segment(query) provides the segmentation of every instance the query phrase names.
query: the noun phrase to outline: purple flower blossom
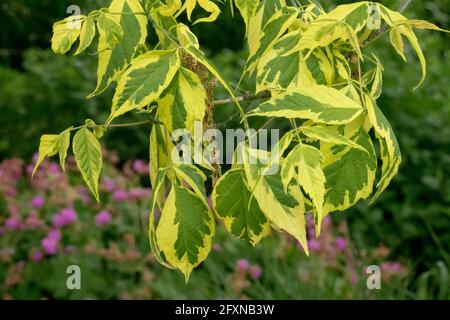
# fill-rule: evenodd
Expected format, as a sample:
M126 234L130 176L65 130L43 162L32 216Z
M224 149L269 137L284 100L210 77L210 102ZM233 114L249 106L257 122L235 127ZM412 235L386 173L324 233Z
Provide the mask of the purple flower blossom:
M48 169L50 173L56 174L60 173L60 168L59 164L55 163L56 162L51 162L49 165Z
M128 199L128 195L126 191L124 190L116 190L113 195L114 200L119 201L126 201Z
M45 203L45 201L44 197L40 196L36 196L31 200L31 204L32 208L37 209L39 209L43 207Z
M103 186L105 191L108 192L113 192L115 190L116 186L116 182L114 180L109 178L105 178L104 180L103 178Z
M342 251L344 251L345 250L347 246L347 242L345 238L341 237L336 237L335 242L335 243L337 250Z
M88 205L91 201L91 198L88 189L83 186L78 186L77 189L78 194L84 205Z
M40 219L36 212L31 212L29 216L27 218L25 222L26 226L30 228L36 228L40 227L43 223Z
M151 192L149 189L139 188L132 188L128 193L128 198L131 200L137 200L149 197L151 197Z
M64 225L70 224L71 223L77 219L77 214L74 209L70 208L63 208L60 214L63 220Z
M96 225L101 226L108 224L111 221L112 217L110 213L108 211L104 210L103 210L95 216L95 219Z
M381 271L386 272L399 273L402 269L401 263L397 262L387 261L389 262L384 262L380 264L380 267Z
M47 238L52 239L59 241L60 240L62 235L60 230L58 229L52 229L52 230L48 232L47 237Z
M246 259L239 259L236 264L236 271L241 272L245 272L249 269L250 265L248 260Z
M32 163L35 164L36 164L39 158L39 153L37 152L36 151L33 155L32 159Z
M58 228L60 228L64 226L65 225L64 220L64 219L61 214L57 214L52 217L52 223L53 227Z
M41 244L43 248L45 253L51 255L55 254L57 252L58 244L59 241L57 239L46 237L41 242Z
M31 176L33 172L34 168L34 165L30 164L26 166L26 171L27 175Z
M21 220L17 217L11 217L5 221L5 225L6 229L13 230L19 229L21 225Z
M135 160L133 164L133 169L136 173L144 175L149 173L149 167L148 163L147 163L142 160Z
M315 252L320 250L321 249L321 245L319 241L315 239L312 239L308 241L308 247L310 251Z
M254 265L250 267L250 275L253 279L257 280L258 279L262 276L262 271L261 267L257 265Z
M38 251L34 252L32 256L32 260L35 262L38 262L42 260L43 258L43 253L41 251Z

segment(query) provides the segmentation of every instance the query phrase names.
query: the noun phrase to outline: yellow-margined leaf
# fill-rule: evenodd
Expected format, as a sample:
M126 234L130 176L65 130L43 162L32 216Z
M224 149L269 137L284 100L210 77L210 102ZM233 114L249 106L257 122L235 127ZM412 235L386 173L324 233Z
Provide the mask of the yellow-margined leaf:
M426 60L419 43L417 38L413 30L413 24L408 24L409 20L399 12L393 11L384 6L380 4L377 4L379 8L381 16L386 23L391 27L390 36L391 42L394 47L400 56L406 61L406 58L403 51L403 43L402 36L405 36L409 41L414 50L415 50L421 64L422 70L422 77L418 85L414 89L418 88L422 84L425 79L426 75ZM416 23L416 25L421 25L420 23Z
M249 116L281 117L290 119L297 118L313 120L315 122L329 124L344 124L350 122L356 118L363 112L363 108L339 91L335 89L320 85L310 86L311 87L289 89L267 101L248 113Z
M169 268L174 269L174 267L164 260L161 255L161 251L158 246L156 238L155 216L155 212L157 208L158 202L161 203L163 202L159 200L164 197L165 189L165 180L167 172L166 168L155 171L155 181L152 185L153 189L153 196L151 202L150 214L149 221L149 241L152 252L159 263Z
M287 156L282 166L281 173L281 177L285 190L288 190L289 184L294 178L297 182L309 196L311 198L317 213L316 221L317 235L320 235L321 223L323 216L323 208L325 189L325 177L321 167L323 156L317 148L304 144L298 144Z
M366 96L366 106L369 120L375 131L380 144L380 151L382 162L382 174L380 180L377 185L377 190L374 196L372 197L371 202L374 202L387 187L392 179L394 178L398 171L401 161L401 153L399 145L393 130L390 124L382 112L376 104L376 102L370 98Z
M102 153L100 143L92 132L85 127L82 127L75 135L73 141L73 150L76 162L84 180L98 202L100 201L98 186L98 182L102 166Z
M94 38L96 33L95 18L92 16L88 16L85 20L82 26L80 33L80 43L76 52L75 55L79 54L88 48L91 44Z
M75 16L71 16L61 21L57 22L53 25L52 50L57 54L64 54L69 51L80 35L82 23L86 17L83 15L77 15Z
M109 18L115 21L121 28L126 36L122 37L118 43L112 49L109 42L99 40L98 48L99 58L97 74L98 78L96 89L89 97L95 96L105 91L110 84L118 79L128 66L130 62L135 55L137 50L140 46L145 45L145 40L147 36L147 18L142 7L139 0L113 0L108 8Z
M220 13L221 12L219 8L215 3L210 0L186 0L183 6L180 10L178 14L179 14L185 10L187 11L188 20L191 21L191 19L192 13L197 4L203 9L210 14L208 17L202 18L199 19L194 22L194 24L202 22L211 22L215 21Z
M57 145L59 135L47 134L46 134L41 136L38 154L38 158L37 160L33 171L32 176L34 176L35 172L42 162L46 157L50 157L54 155L58 152Z
M67 152L70 145L70 141L71 129L73 128L69 128L61 133L58 137L57 146L58 151L59 155L59 160L62 170L65 171L65 161L67 156Z
M165 89L168 87L180 66L180 58L177 50L162 50L160 51L151 51L143 54L133 60L128 70L123 74L118 83L113 100L113 104L111 114L108 120L108 124L115 118L131 110L141 108L157 100Z
M249 57L255 55L258 50L260 46L260 40L262 36L262 32L264 27L269 19L277 12L287 5L286 4L285 0L262 0L257 8L256 13L252 16L249 17L249 22L247 36L249 48Z
M291 7L284 7L273 15L262 29L262 33L259 39L258 47L254 54L250 53L247 64L246 71L251 75L256 70L258 63L258 59L266 52L271 49L278 39L285 33L295 20L297 17L299 12L298 9Z
M341 126L332 126L316 125L311 126L301 126L301 132L310 138L314 140L318 140L322 142L331 143L339 145L345 145L350 146L354 148L357 148L363 151L367 151L364 148L355 142L344 136L342 132L340 132L342 128Z
M323 169L326 180L325 188L326 188L324 208L324 214L337 210L343 211L355 204L358 200L367 198L372 193L377 163L375 151L370 136L361 126L360 129L352 133L348 138L365 148L365 152L359 149L346 146L336 146L332 144L326 145L321 145L321 151L324 156Z
M33 176L39 166L46 157L50 157L58 153L59 155L59 161L63 171L65 171L65 160L67 156L67 151L69 147L70 143L70 134L72 127L70 127L58 135L43 135L40 140L40 143L37 161L33 170L32 175Z
M97 25L99 32L99 42L107 45L106 49L112 49L119 43L123 36L123 31L119 20L118 22L114 15L106 12L101 14L97 21Z
M241 169L231 169L219 179L213 191L212 198L214 210L223 220L226 228L229 232L237 237L245 240L255 246L262 238L268 234L269 230L269 224L264 214L261 210L256 200L252 195L245 180L245 172Z
M166 260L173 266L179 269L184 275L187 282L193 269L206 259L210 251L211 247L212 237L215 231L215 224L213 216L208 207L199 197L189 190L173 182L172 188L164 205L156 231L156 238L159 249L163 252Z
M308 66L316 56L309 57L311 58L306 62L302 52L298 50L292 51L292 49L296 48L300 37L298 31L293 31L280 38L258 61L256 80L257 78L256 91L258 93L267 90L275 90L286 89L290 87L295 87L313 85L317 83Z
M251 19L256 13L260 1L258 0L234 0L236 6L240 12L243 19L246 25L246 35L248 34L249 24Z
M205 115L206 105L206 91L198 76L194 72L182 67L178 71L173 80L157 102L158 102L157 118L164 123L165 127L171 132L176 129L182 129L193 130L195 121L203 121Z
M266 166L257 163L253 164L250 160L256 152L257 156L256 159L264 162L268 161L269 156L265 151L243 148L247 155L247 161L244 166L247 184L252 193L252 196L256 199L261 210L270 222L279 229L287 232L299 241L307 254L309 254L306 237L305 219L304 215L305 211L304 203L299 201L299 197L294 197L291 193L291 188L286 192L283 187L279 170L276 172L269 172Z

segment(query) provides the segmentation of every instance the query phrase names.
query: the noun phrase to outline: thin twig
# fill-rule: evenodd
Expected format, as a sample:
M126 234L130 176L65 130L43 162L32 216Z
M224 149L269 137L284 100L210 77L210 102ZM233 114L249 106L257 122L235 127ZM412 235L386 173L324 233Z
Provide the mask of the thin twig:
M258 99L262 99L269 98L270 96L270 92L266 91L262 92L262 93L255 95L246 94L242 96L236 97L236 100L240 102L245 101L249 101ZM229 103L233 103L233 100L229 98L230 99L224 99L212 101L215 106L220 105L228 104Z
M386 24L382 24L384 25L381 27L373 33L365 40L361 46L361 48L365 48L366 47L383 35L388 31L390 27ZM405 0L400 6L398 11L399 13L403 13L409 6L412 2L412 0Z

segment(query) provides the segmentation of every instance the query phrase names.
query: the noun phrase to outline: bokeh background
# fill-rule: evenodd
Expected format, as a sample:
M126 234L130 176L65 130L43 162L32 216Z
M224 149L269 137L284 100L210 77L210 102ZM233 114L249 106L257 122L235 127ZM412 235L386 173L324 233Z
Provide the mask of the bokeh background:
M420 66L410 47L406 48L409 64L405 64L395 53L385 36L369 48L379 55L385 68L383 93L379 103L394 128L403 153L403 160L399 174L377 202L372 206L362 203L344 213L336 213L326 220L323 235L318 239L309 231L311 256L307 258L292 238L274 232L255 248L233 238L219 226L210 257L193 274L187 286L181 274L161 267L151 255L147 239L148 206L151 195L147 164L149 127L112 129L103 140L105 163L101 181L102 203L96 204L84 187L71 158L65 175L54 161L46 161L31 181L30 174L41 134L58 132L73 124L81 124L89 117L102 124L109 112L112 91L90 100L85 99L95 86L96 52L75 57L55 55L49 50L52 24L65 16L68 5L78 4L84 12L107 5L108 1L1 0L0 7L0 298L7 299L117 299L185 299L450 299L450 46L449 35L434 32L418 31L419 39L428 61L428 78L418 90L412 91L420 76ZM237 83L245 63L244 25L238 16L233 17L227 4L216 24L193 27L207 53L231 83ZM405 13L408 17L425 19L450 30L450 0L413 1ZM219 128L239 126L233 107L225 105L216 109L215 118ZM80 265L82 272L82 290L69 291L66 287L66 267L71 264ZM382 289L367 290L365 268L375 263L382 269ZM393 8L399 8L400 1L382 1ZM325 1L328 7L351 1ZM216 97L226 97L225 93L218 87ZM129 116L122 121L138 120L140 116Z

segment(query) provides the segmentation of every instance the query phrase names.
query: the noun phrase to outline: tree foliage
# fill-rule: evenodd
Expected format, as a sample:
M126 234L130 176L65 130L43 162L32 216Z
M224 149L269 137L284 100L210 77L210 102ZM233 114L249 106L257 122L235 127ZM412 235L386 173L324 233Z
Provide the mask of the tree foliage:
M214 211L230 233L255 245L268 234L270 226L288 233L297 239L308 254L304 213L313 212L318 236L323 217L335 211L345 211L361 199L376 200L397 173L401 162L400 148L392 128L377 103L382 91L383 68L380 57L365 54L365 48L384 31L388 31L393 48L405 60L404 39L408 40L417 54L422 70L421 84L426 76L426 61L413 29L429 29L445 31L426 21L412 20L378 3L364 1L339 6L327 13L317 1L253 0L229 0L232 9L237 8L245 22L249 54L242 77L254 79L254 96L268 98L246 114L240 103L250 97L238 98L218 69L210 63L188 25L179 22L180 16L185 14L194 23L213 23L223 9L214 0L112 0L110 6L84 15L70 17L55 24L52 48L55 53L62 54L73 50L76 55L95 45L98 52L98 83L89 98L104 92L112 83L116 84L110 115L104 125L97 125L91 120L82 126L69 128L59 135L44 135L41 139L38 164L46 157L59 153L62 167L70 144L70 133L74 130L73 149L78 166L88 186L98 200L98 184L102 163L100 142L103 132L114 126L113 121L128 112L140 112L147 115L152 126L150 141L151 182L154 192L151 208L149 227L150 245L159 262L183 272L187 281L192 270L205 260L210 250L215 228ZM200 121L205 129L215 127L212 118L215 103L212 89L217 81L225 87L247 130L250 117L283 118L290 122L293 128L279 140L277 151L259 150L247 140L236 148L235 155L248 159L255 158L256 162L234 163L228 172L223 173L219 165L200 162L189 164L175 161L171 155L176 147L172 135L177 128L193 133L196 120ZM212 210L208 205L205 183L212 176ZM156 34L157 46L149 46L147 39ZM275 164L282 168L275 174L266 174ZM205 150L208 146L200 144L193 147ZM382 167L377 171L379 157ZM162 216L156 219L157 210Z

